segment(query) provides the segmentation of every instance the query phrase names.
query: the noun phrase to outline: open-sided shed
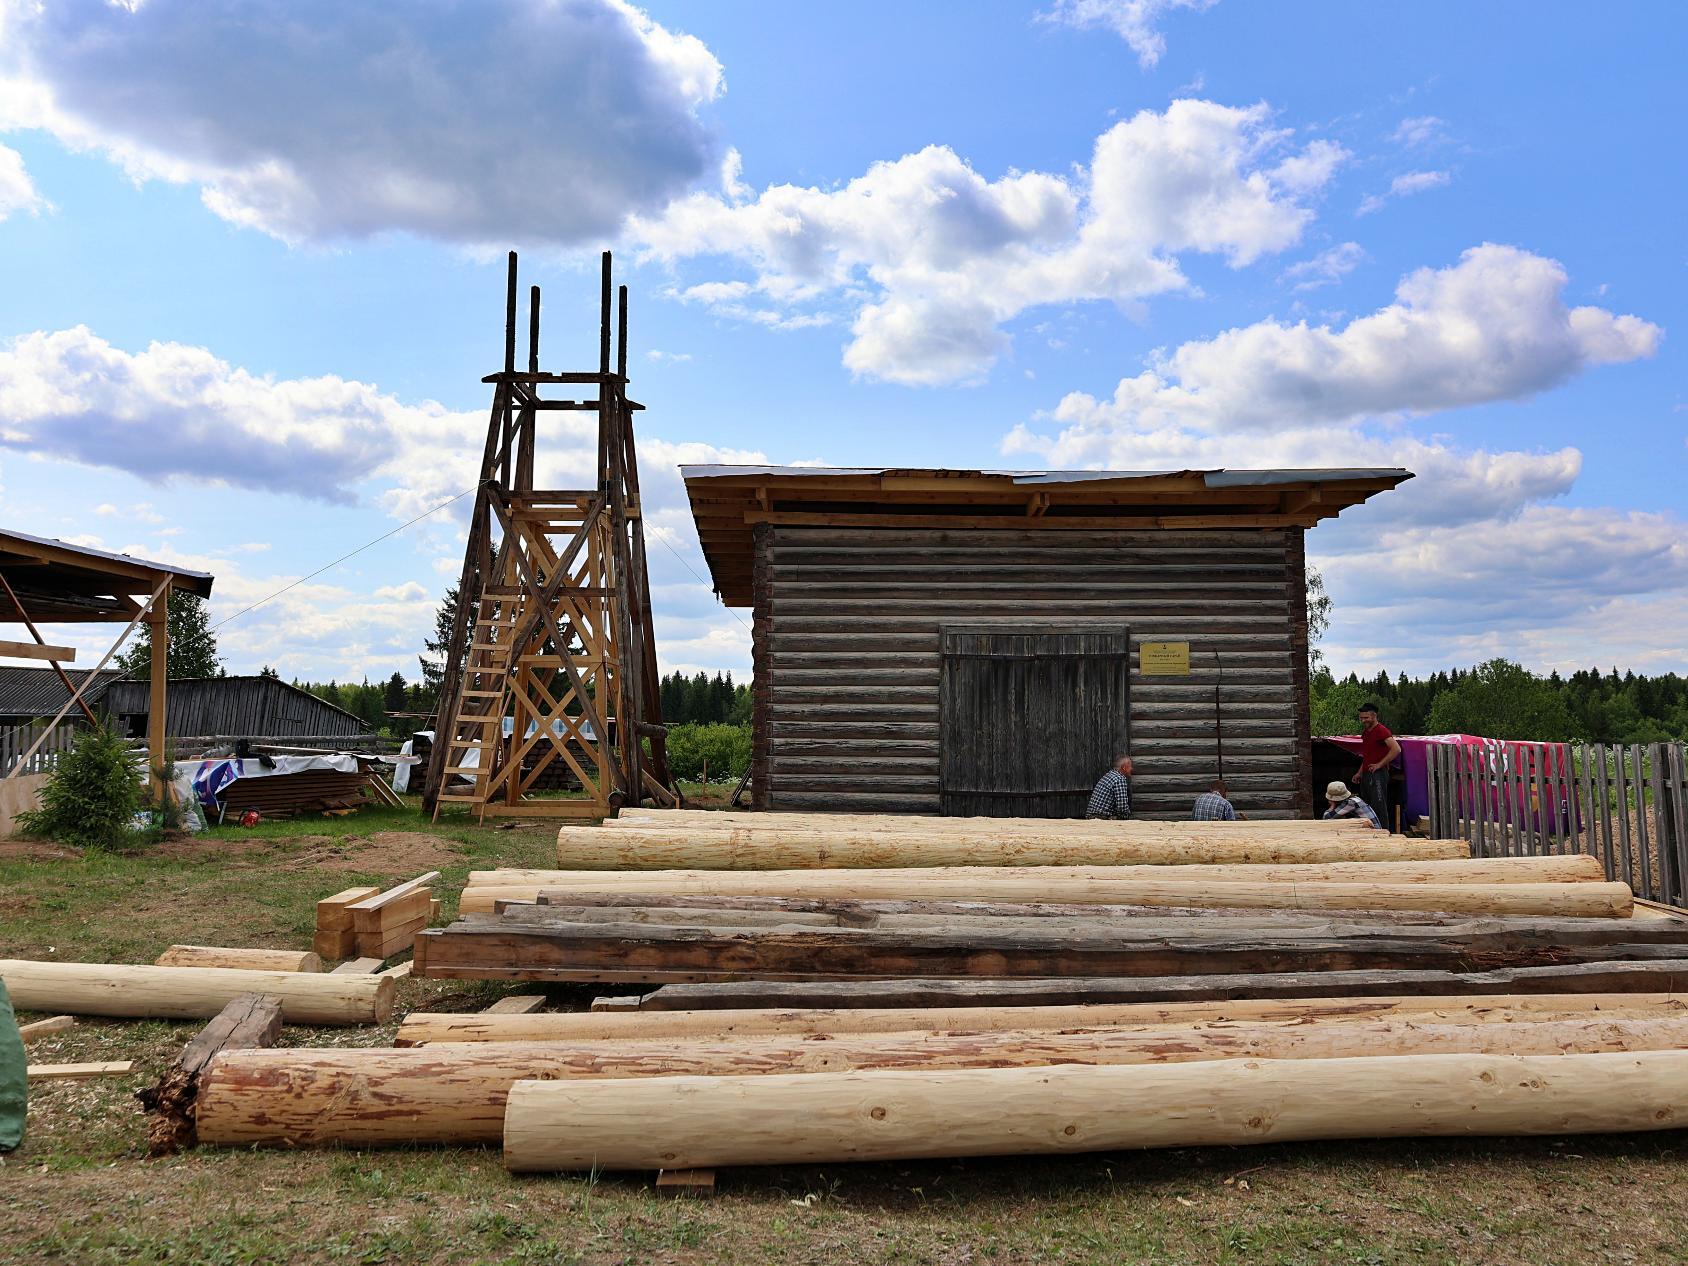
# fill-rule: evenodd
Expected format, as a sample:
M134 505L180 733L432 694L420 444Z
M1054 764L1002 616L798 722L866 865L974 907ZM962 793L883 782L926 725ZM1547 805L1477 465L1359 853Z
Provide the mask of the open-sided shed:
M1182 816L1207 782L1223 771L1239 809L1261 818L1298 816L1311 797L1304 530L1412 477L1402 469L1016 472L954 470L692 466L682 469L714 587L726 605L754 608L753 803L763 807L1028 816L1081 815L1090 787L1117 751L1136 757L1135 798L1142 813Z
M67 688L72 678L79 689L85 679L91 684L128 634L144 620L151 633L151 712L156 721L147 731L150 768L157 769L165 762L165 708L168 599L174 587L205 597L210 595L214 577L206 573L8 530L0 530L0 625L21 625L30 639L0 642L0 654L44 661L56 667ZM38 625L89 622L116 623L125 628L92 673L65 674L60 664L75 657L68 648L52 646L41 636Z

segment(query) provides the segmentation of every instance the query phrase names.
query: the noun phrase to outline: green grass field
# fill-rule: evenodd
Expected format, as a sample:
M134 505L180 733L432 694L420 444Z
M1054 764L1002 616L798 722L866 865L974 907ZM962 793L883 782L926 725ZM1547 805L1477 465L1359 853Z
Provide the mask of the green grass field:
M30 1047L34 1061L135 1059L131 1078L34 1087L27 1142L0 1167L0 1261L87 1263L816 1263L1646 1263L1688 1262L1688 1135L1315 1145L723 1172L714 1200L674 1202L654 1194L647 1176L509 1178L496 1150L199 1152L148 1162L136 1090L156 1079L198 1024L91 1020ZM357 882L392 882L431 868L443 871L447 915L469 869L551 862L550 828L487 829L449 818L433 827L411 812L373 810L349 817L227 829L132 856L83 856L24 842L0 843L0 955L148 963L170 943L308 947L316 899ZM532 986L472 985L402 980L399 1009L471 1009ZM386 1044L391 1026L365 1029L285 1029L284 1044ZM555 991L557 1005L584 1006L591 988Z

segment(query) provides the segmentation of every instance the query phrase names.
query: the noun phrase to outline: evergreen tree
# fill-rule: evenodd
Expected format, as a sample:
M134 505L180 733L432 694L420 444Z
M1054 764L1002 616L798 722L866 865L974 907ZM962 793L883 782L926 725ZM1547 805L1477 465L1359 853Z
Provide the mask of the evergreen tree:
M172 589L168 600L167 631L167 678L172 679L216 677L226 675L217 650L217 640L210 627L203 599L184 590ZM150 680L152 642L150 626L143 623L137 631L136 640L113 661L116 668L132 679Z
M406 710L407 695L405 681L401 673L395 671L386 683L383 703L386 712L400 712Z
M454 584L446 591L436 615L434 636L423 641L427 654L418 657L423 687L430 697L436 699L443 680L445 658L448 653L459 601L459 585Z

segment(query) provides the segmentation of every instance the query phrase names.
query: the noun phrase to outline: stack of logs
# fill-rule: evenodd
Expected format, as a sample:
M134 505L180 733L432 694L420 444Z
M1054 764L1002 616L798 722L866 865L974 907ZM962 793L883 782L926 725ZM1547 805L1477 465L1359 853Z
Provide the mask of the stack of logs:
M417 937L416 975L655 986L586 1013L411 1014L392 1048L229 1050L213 1058L198 1087L199 1138L229 1145L488 1143L502 1138L512 1170L651 1169L1384 1136L1650 1130L1688 1122L1688 1004L1671 995L1688 983L1688 919L1638 904L1587 856L1471 860L1462 844L1407 840L1334 823L1109 824L635 812L602 827L564 827L557 872L495 871L472 875L458 923Z

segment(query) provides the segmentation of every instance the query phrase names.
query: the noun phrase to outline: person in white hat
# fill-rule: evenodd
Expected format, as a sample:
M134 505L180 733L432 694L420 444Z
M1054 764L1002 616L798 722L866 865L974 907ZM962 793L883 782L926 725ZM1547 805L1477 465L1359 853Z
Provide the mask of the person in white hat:
M1322 816L1326 820L1360 817L1367 821L1371 828L1381 829L1381 824L1374 809L1343 781L1333 781L1328 784L1325 796L1329 806Z

